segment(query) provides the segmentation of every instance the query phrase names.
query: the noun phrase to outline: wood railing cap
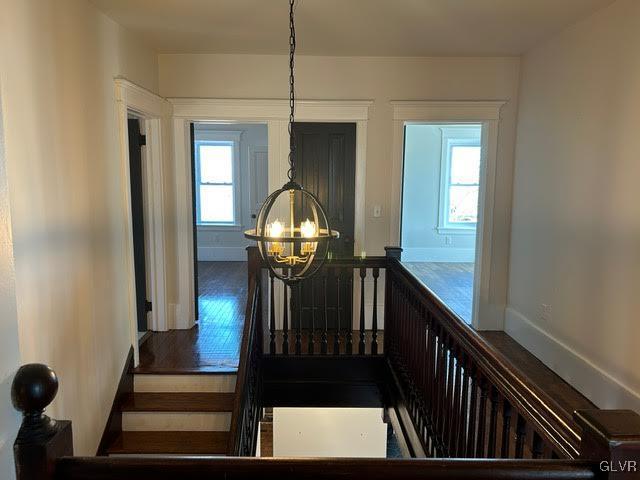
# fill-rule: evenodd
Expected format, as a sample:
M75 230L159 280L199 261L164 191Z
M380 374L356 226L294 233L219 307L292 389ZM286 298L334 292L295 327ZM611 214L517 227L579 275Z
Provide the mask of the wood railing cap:
M574 413L574 419L582 428L584 433L590 432L600 437L608 442L640 442L640 415L632 410L604 410L594 409L592 410L579 410Z

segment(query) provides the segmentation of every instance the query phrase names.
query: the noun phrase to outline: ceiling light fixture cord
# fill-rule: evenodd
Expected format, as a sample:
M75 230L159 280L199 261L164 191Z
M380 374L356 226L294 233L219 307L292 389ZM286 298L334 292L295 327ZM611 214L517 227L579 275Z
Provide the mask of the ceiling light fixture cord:
M288 129L290 140L290 150L288 158L289 164L289 169L287 173L288 179L293 182L296 176L295 163L295 146L296 148L295 136L293 129L295 107L294 68L295 65L294 58L296 47L296 39L294 15L295 0L289 0L289 8L290 6L289 17L290 34L289 41L290 52L289 61L289 82L290 86L289 99L290 113Z

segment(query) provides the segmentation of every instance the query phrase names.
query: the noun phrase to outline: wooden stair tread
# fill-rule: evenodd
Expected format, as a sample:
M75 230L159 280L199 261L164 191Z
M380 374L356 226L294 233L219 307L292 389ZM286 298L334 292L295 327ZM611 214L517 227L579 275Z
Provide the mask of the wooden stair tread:
M235 393L134 393L126 396L122 402L121 409L124 412L232 412Z
M229 432L213 431L209 432L197 431L125 431L120 433L107 450L107 454L170 454L187 455L191 454L198 455L223 455L227 453Z

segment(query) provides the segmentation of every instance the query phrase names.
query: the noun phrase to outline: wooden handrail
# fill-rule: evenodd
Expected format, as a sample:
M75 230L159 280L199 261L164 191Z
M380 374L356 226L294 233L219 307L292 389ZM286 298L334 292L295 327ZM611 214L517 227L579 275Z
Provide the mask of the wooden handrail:
M461 350L465 357L478 367L488 382L499 390L519 412L536 425L538 433L550 441L561 456L567 458L575 458L579 455L580 433L579 428L570 419L562 418L552 405L553 400L537 386L527 382L514 366L476 331L464 322L397 260L391 260L388 268L391 272L387 278L387 286L391 277L400 282L402 286L415 301L424 305L426 313L447 338ZM392 312L387 310L384 316L394 322L399 320ZM388 329L385 335L388 341L390 333Z
M256 247L247 247L248 261L248 289L247 302L236 382L234 404L232 414L227 454L233 456L247 454L246 449L255 449L254 437L257 433L257 424L260 419L253 418L256 413L253 403L257 400L253 396L259 389L259 385L254 384L261 381L259 374L259 365L255 365L261 355L262 337L262 322L260 306L260 266L261 260ZM245 437L248 431L251 436L248 440ZM250 445L243 445L247 440Z
M223 478L227 480L246 480L258 478L262 480L338 480L351 479L386 480L393 478L408 480L588 480L596 478L595 471L596 467L592 462L572 461L439 460L431 459L408 460L366 459L327 459L197 458L133 458L75 457L60 459L57 468L57 478L68 480L104 480L108 479L129 480L165 480L178 478L182 480L200 480L204 478Z

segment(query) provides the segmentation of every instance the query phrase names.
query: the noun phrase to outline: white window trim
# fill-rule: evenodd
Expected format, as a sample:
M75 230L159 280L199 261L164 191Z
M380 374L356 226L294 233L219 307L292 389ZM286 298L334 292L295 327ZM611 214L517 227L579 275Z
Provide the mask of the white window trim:
M204 129L198 129L195 134L196 139L194 140L196 144L195 155L195 167L196 177L194 180L199 182L199 144L204 143L216 144L217 143L233 143L232 176L234 222L214 222L200 223L200 200L199 189L196 187L196 227L200 230L216 230L237 231L242 229L242 213L241 208L242 192L240 152L240 144L242 131L208 131Z
M481 147L481 130L476 126L455 126L441 127L442 135L440 181L438 221L437 232L442 235L473 235L476 231L477 223L469 224L459 224L448 222L449 191L449 183L451 164L451 150L453 146L476 146Z
M502 215L494 224L494 203L496 187L496 172L498 160L498 135L501 107L507 102L500 100L465 100L455 101L427 100L391 101L393 116L392 183L389 238L392 245L399 245L400 237L405 125L415 123L445 124L457 123L482 124L482 146L481 185L479 195L479 211L476 241L476 253L474 277L473 326L479 330L502 330L504 325L504 315L507 294L506 289L508 273L504 250L505 234L509 227L503 220L509 216ZM512 161L504 151L500 154L501 168L506 168ZM499 190L505 190L504 179L500 179Z

